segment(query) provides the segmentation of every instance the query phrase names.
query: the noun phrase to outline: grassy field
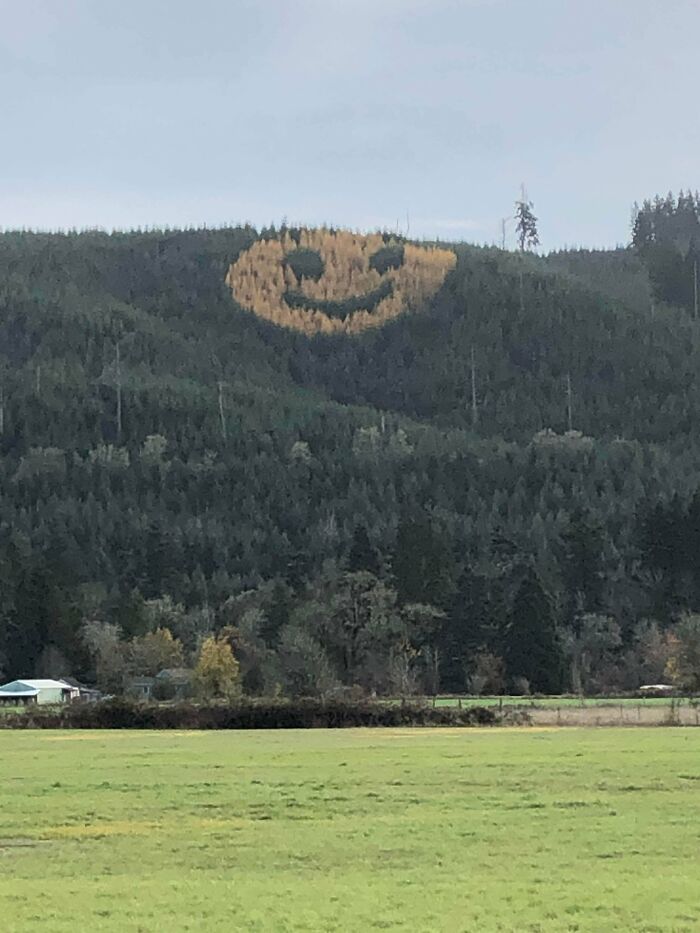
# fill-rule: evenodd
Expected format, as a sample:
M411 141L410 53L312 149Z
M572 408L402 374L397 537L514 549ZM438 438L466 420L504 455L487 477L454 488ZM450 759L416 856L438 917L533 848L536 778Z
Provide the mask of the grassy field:
M418 729L181 733L115 732L0 732L3 778L0 787L0 913L4 933L99 931L364 931L374 929L424 931L698 931L700 927L700 732L694 729Z

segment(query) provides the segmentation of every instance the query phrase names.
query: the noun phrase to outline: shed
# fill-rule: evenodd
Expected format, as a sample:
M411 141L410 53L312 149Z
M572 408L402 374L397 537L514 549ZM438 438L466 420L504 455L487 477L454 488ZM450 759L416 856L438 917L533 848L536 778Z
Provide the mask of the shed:
M665 697L674 695L677 689L674 685L666 684L647 684L639 687L638 690L639 695L651 697Z
M11 682L0 687L0 703L7 705L16 705L34 703L42 705L67 702L78 697L80 693L78 689L62 681L47 679L24 679Z
M82 702L95 702L103 698L103 692L94 687L90 687L71 677L67 677L63 679L66 684L74 688L78 691L78 699Z

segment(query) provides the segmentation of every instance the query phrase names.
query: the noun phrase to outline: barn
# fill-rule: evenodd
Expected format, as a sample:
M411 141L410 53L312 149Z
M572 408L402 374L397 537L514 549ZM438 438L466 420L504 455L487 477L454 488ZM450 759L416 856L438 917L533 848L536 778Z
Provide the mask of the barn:
M0 686L0 704L4 705L41 704L54 704L66 702L79 697L80 690L62 681L47 679L28 679L26 680L17 680L4 685Z

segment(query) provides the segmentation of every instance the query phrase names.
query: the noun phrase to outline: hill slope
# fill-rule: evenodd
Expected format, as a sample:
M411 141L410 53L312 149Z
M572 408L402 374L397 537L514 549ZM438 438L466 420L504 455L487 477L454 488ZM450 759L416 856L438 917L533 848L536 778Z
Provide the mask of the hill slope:
M468 652L487 646L503 655L525 564L533 563L562 631L578 610L608 612L630 640L634 620L648 613L666 619L679 606L695 607L700 597L700 564L677 540L677 528L694 529L693 495L700 484L696 415L698 404L699 327L682 311L652 305L646 272L629 251L564 253L541 258L457 245L457 264L431 303L361 334L310 337L271 324L236 306L224 281L229 265L258 237L252 228L77 235L7 234L0 236L0 536L3 582L0 594L0 665L10 677L59 664L87 675L92 665L77 634L81 618L91 615L116 622L133 635L149 626L142 602L169 596L182 605L181 635L195 645L196 634L239 618L231 606L241 592L258 588L252 602L268 620L263 640L270 651L303 603L333 599L339 571L371 569L398 590L398 601L431 603L447 617L423 644L457 659L443 686L463 687ZM270 586L276 580L286 608L275 624ZM366 527L371 558L350 549L363 534Z

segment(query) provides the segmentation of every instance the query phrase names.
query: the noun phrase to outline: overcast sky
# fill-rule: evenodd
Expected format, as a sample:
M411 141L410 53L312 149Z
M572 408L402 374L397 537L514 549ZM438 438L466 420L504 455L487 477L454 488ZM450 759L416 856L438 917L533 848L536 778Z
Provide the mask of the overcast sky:
M500 240L500 227L524 181L539 218L544 249L570 244L605 246L627 241L631 202L670 188L700 187L700 123L698 117L700 2L694 0L115 0L0 0L0 226L7 228L127 227L252 221L328 222L360 228L409 224L411 235L493 242Z

